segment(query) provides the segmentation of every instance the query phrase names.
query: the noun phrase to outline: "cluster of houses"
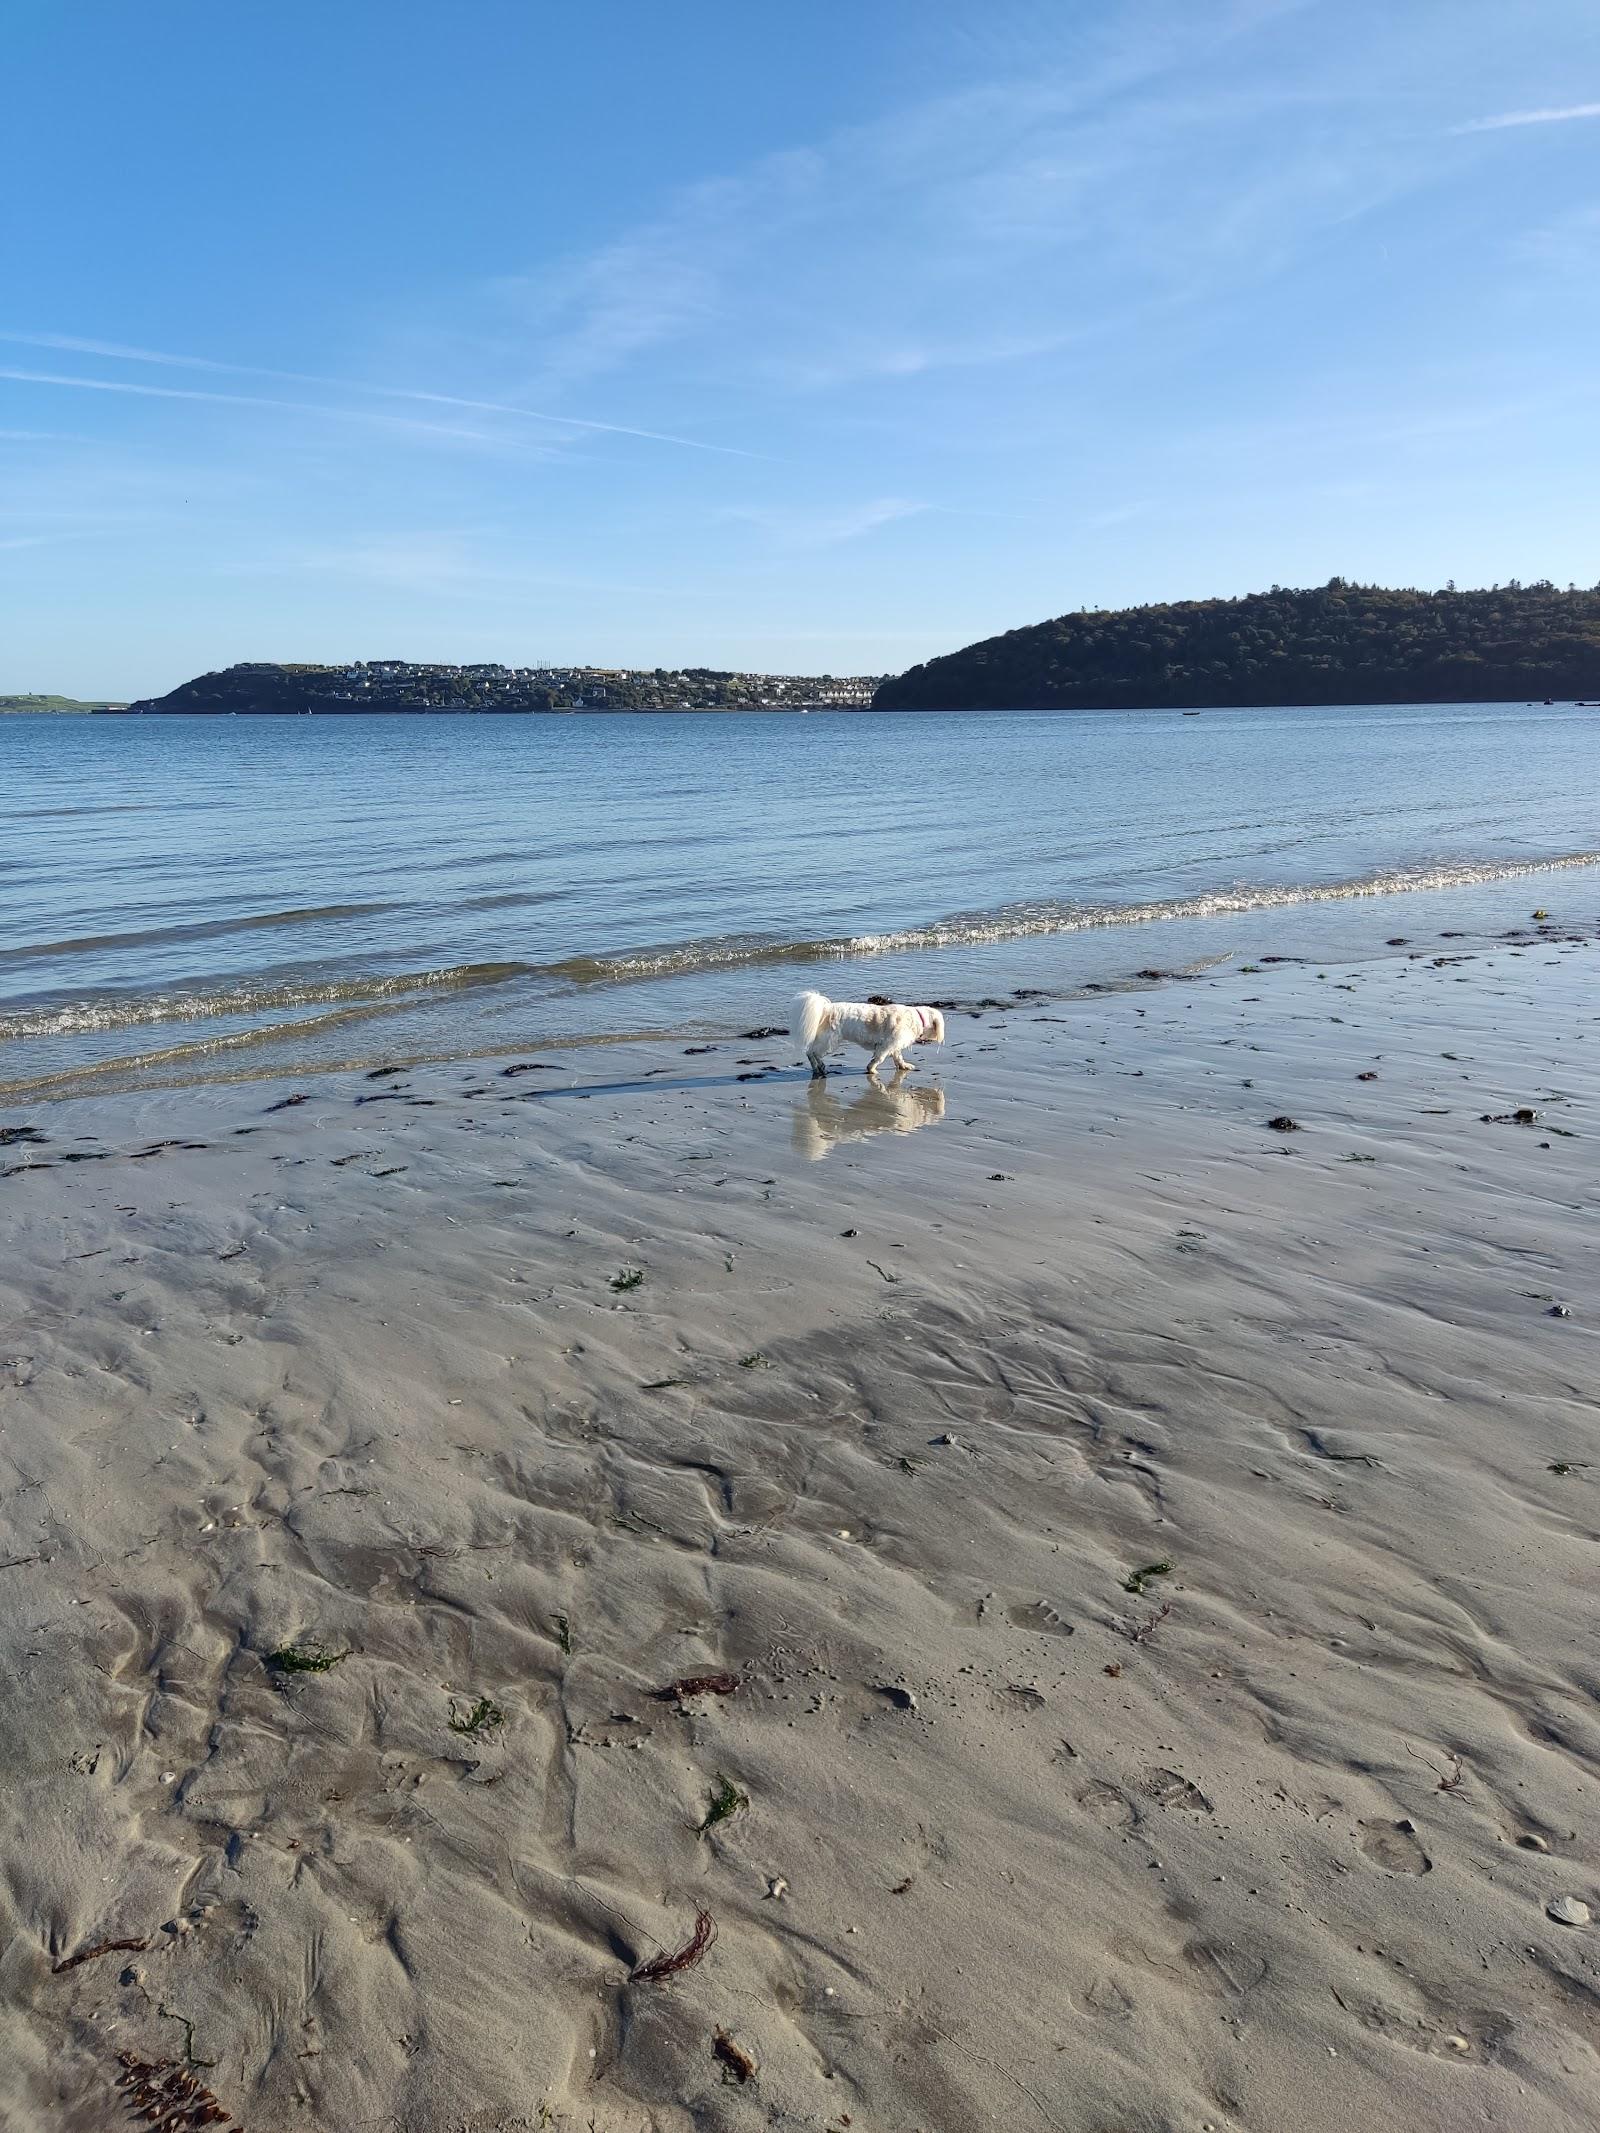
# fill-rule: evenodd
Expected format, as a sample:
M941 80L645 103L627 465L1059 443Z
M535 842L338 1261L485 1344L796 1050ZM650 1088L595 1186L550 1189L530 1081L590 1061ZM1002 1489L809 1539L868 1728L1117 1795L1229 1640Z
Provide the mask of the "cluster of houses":
M470 702L484 707L502 701L507 709L534 699L540 708L580 709L813 708L869 708L882 676L792 676L704 669L616 669L546 665L512 667L487 661L454 665L379 659L354 662L341 670L327 670L326 682L316 693L325 700L358 703L363 699L404 697L427 703Z
M382 659L333 666L249 661L194 678L161 697L127 705L128 714L264 714L299 715L400 712L508 712L869 709L881 677L780 676L702 669L617 669L547 665L512 667L496 663L444 664Z

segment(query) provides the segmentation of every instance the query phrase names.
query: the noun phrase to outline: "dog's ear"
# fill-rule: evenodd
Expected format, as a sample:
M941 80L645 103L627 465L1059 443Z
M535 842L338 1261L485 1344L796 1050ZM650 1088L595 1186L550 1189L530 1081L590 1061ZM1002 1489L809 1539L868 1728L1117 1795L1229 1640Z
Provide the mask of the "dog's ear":
M945 1025L943 1013L937 1009L930 1009L932 1028L931 1033L934 1042L942 1044L945 1040Z

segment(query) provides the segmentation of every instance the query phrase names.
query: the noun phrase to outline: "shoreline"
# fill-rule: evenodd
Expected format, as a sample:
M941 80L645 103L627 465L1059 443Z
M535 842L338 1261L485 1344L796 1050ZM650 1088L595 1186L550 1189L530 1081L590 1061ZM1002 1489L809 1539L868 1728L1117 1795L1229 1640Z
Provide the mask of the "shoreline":
M157 704L85 706L89 715L117 717L191 717L204 720L238 717L380 718L385 717L678 717L687 715L936 717L1041 716L1070 718L1136 714L1193 717L1242 711L1314 712L1331 709L1439 709L1458 705L1476 708L1600 709L1600 700L1571 697L1491 696L1351 697L1347 695L1291 702L1272 700L1157 704L1033 705L843 705L824 702L777 704L765 703L532 707L389 705L364 710L353 706L319 710L180 706L162 710Z
M221 2103L247 2124L647 2128L1240 2128L1499 2125L1577 2133L1595 2093L1600 1931L1546 1915L1563 1898L1600 1914L1592 1665L1600 1030L1588 940L1564 938L1329 969L1292 965L965 1017L899 1088L798 1075L783 1039L627 1044L538 1073L476 1063L70 1098L6 1113L0 1196L6 1730L1 2106L86 2130L103 2122L122 2052L196 2060ZM703 1909L717 1941L670 1982L628 1976L684 1944ZM289 1674L272 1656L322 1649L327 1671ZM671 1682L715 1675L738 1686L662 1697Z
M365 971L296 987L270 985L253 1011L299 1014L297 1021L226 1026L248 1011L248 980L231 982L207 1004L206 980L176 981L170 994L118 1003L102 1025L94 1001L38 1002L0 1012L0 1049L22 1057L43 1047L118 1042L140 1031L172 1031L175 1042L0 1078L0 1108L128 1090L359 1073L385 1065L430 1066L508 1058L531 1048L565 1052L685 1038L733 1043L740 1020L759 1021L788 987L807 975L835 990L885 991L960 1014L1087 1001L1170 983L1191 984L1229 966L1236 972L1287 965L1372 966L1403 945L1416 962L1438 952L1520 950L1590 938L1600 921L1526 911L1530 886L1557 876L1569 907L1600 885L1600 856L1588 851L1520 859L1439 862L1423 875L1401 869L1349 881L1205 891L1139 904L1029 913L1016 906L822 941L717 942L575 954L539 963L508 959L381 976ZM633 1009L626 1027L594 1026L598 1003L612 999ZM363 1048L330 1051L332 1041L362 1028L375 1034ZM1257 928L1274 946L1240 946ZM1386 936L1391 923L1425 930ZM247 932L264 923L254 916L237 922Z

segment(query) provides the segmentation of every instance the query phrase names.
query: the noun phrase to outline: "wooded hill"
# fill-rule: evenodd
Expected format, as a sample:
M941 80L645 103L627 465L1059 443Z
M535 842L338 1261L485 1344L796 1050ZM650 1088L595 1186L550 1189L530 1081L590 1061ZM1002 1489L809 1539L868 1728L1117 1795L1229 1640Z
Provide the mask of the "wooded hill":
M1460 591L1452 585L1435 592L1356 585L1336 577L1323 587L1105 611L1080 611L990 638L927 662L879 685L874 704L891 709L1157 708L1600 698L1600 588L1560 590L1548 581Z

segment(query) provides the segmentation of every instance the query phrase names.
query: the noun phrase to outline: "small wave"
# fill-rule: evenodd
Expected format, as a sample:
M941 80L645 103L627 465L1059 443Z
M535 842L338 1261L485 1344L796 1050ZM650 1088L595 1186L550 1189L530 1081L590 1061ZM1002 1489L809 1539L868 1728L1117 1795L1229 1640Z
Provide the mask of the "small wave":
M12 818L18 820L62 818L158 811L180 805L178 801L141 803L78 803L16 810Z
M642 948L613 954L579 955L542 967L540 974L583 986L694 974L721 968L791 961L807 961L854 952L848 940L808 940L788 942L766 937L724 936L672 945Z
M448 967L428 972L317 983L288 983L266 986L243 983L213 991L98 998L22 1010L0 1017L0 1040L59 1036L227 1016L263 1015L294 1008L405 1000L409 996L497 985L527 972L530 966L513 961Z
M1098 905L1056 900L1004 906L992 911L958 914L919 926L874 933L789 941L759 936L724 936L602 955L577 956L542 968L539 973L584 986L681 976L725 968L849 959L971 946L1174 919L1243 915L1298 905L1466 887L1600 865L1600 852L1582 852L1535 860L1460 862L1384 871L1335 883L1237 886L1135 903Z
M307 1035L325 1041L346 1028L363 1026L391 1011L394 1003L377 1002L307 1019L192 1040L0 1081L0 1106L134 1088L187 1087L199 1083L229 1083L367 1071L378 1065L411 1067L518 1057L531 1048L525 1041L512 1045L435 1044L399 1050L391 1043L375 1049L309 1052L304 1048ZM723 1033L712 1027L647 1025L609 1031L542 1031L536 1042L540 1053L599 1049L636 1043L661 1043L692 1035L714 1039ZM292 1061L273 1046L292 1040L296 1046Z
M46 941L0 950L0 964L11 964L93 952L122 950L219 938L238 933L388 913L403 907L395 902L353 902L246 914L233 917Z
M404 1006L404 998L355 1004L289 1021L265 1022L243 1030L205 1035L0 1081L0 1103L16 1104L38 1095L128 1085L153 1073L167 1072L166 1085L179 1086L196 1079L239 1079L291 1070L279 1056L274 1064L250 1064L257 1052L274 1058L272 1047L293 1041L297 1053L293 1071L319 1071L305 1051L308 1040L324 1040L344 1028L369 1023ZM341 1064L360 1068L378 1063L377 1055L360 1054L345 1062L329 1061L329 1071ZM234 1069L217 1064L235 1058L242 1062Z
M517 890L489 893L462 899L459 908L466 910L489 910L537 906L564 899L572 893L568 888L563 887L545 890Z

